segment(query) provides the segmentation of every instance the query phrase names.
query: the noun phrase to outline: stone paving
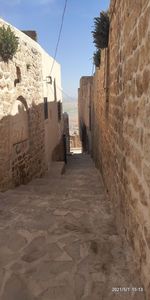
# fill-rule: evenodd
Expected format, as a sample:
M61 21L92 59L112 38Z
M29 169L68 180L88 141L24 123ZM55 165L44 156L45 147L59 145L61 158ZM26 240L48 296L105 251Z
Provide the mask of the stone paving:
M99 173L88 155L73 155L70 159L65 174L52 177L48 176L42 179L36 179L26 186L21 186L14 190L10 190L0 195L0 300L113 300L145 300L144 293L140 292L133 293L131 292L112 292L112 287L141 287L128 248L124 246L122 241L117 232L110 202L106 194L101 177Z

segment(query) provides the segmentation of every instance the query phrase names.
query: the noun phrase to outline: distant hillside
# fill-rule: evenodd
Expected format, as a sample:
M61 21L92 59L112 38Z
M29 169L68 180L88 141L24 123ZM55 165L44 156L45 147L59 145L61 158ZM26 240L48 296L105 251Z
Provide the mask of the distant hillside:
M73 98L67 99L69 98L64 98L63 101L63 111L68 113L69 117L70 132L71 134L75 131L78 131L78 110L77 99Z

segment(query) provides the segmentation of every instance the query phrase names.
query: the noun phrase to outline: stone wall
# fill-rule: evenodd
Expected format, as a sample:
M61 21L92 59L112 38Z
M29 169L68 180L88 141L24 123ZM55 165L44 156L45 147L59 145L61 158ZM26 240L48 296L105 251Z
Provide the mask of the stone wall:
M64 132L66 143L66 153L69 154L70 152L70 139L69 124L69 117L68 113L64 112L63 115L64 130Z
M48 132L57 136L54 141L50 137L46 138L46 127L48 122L52 123L48 115L48 121L45 120L44 109L44 98L46 94L48 99L50 87L47 86L46 78L49 74L53 59L41 48L39 44L23 33L15 28L11 26L16 35L19 39L19 47L17 52L13 59L7 63L0 60L0 93L1 97L0 102L0 136L1 140L0 147L0 190L2 191L15 186L26 183L34 177L42 176L48 168L49 162L46 145L48 142L51 143L51 148L48 147L48 151L52 152L61 139L61 126L58 121L57 115L58 115L57 109L52 111L54 123L57 119L57 124L54 124L55 132ZM60 72L55 72L61 69L56 62L52 75L53 79L58 76L60 79ZM5 25L7 28L8 24L0 18L0 26ZM47 70L49 65L49 71Z
M91 76L82 76L80 80L80 87L78 91L78 105L79 121L79 125L80 139L81 137L83 151L87 151L90 152L91 150L91 99L92 91L93 77Z
M111 21L110 25L109 48L102 51L102 61L100 69L97 69L94 78L93 88L94 92L92 104L92 154L97 165L102 172L104 180L113 203L119 228L125 232L127 239L132 247L137 267L147 294L147 299L150 299L150 20L150 0L145 0L135 1L113 0L110 6L110 17Z
M48 164L48 169L50 169L52 160L53 161L59 161L63 160L64 156L63 151L63 140L62 142L63 134L63 116L61 113L61 118L59 121L58 114L58 102L52 101L54 102L48 102L48 117L45 121L45 142L46 162L47 166Z
M59 63L55 61L54 65L53 62L53 58L48 55L45 51L42 51L42 63L43 85L43 95L47 102L47 116L45 119L45 144L46 160L46 164L50 170L52 160L64 160L63 147L63 126L62 103L62 99L61 76L61 68ZM51 69L53 65L53 69Z

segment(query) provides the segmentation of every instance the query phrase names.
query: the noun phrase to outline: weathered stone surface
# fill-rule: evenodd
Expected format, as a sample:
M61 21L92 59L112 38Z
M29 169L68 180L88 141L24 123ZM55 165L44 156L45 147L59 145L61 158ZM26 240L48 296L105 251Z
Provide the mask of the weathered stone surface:
M5 21L0 18L0 26L10 26L13 31L18 38L19 44L18 50L12 60L7 63L0 59L0 92L1 96L0 113L0 134L1 138L0 149L0 172L3 176L0 175L0 192L19 185L28 183L33 178L43 176L49 167L52 160L52 153L58 148L57 154L54 158L58 160L63 160L62 134L63 130L62 119L58 121L58 105L57 101L53 102L53 92L50 85L46 85L46 77L49 76L49 70L53 60L40 46L40 45ZM55 60L56 67L53 76L60 87L60 67ZM44 106L44 96L47 100L47 112L51 111L52 119L48 115L45 123ZM59 100L62 99L61 91L56 88ZM60 113L60 118L62 117L62 113Z
M80 248L79 241L75 241L77 242L74 242L69 245L65 247L64 248L69 255L73 260L78 261L80 258Z
M71 287L70 287L66 284L67 285L58 286L49 288L49 289L37 298L39 300L47 300L51 299L56 300L70 300L70 299L74 300L76 299L73 291Z
M145 12L143 16L140 18L138 26L139 34L139 41L142 41L143 38L145 38L145 36L148 32L149 21L150 15L150 7L148 7Z
M0 290L1 290L4 279L5 274L5 270L1 268L0 271Z
M13 252L8 248L6 247L8 246L3 246L6 244L3 244L0 249L0 268L2 268L6 266L17 257L17 254Z
M91 128L92 136L92 154L97 167L102 171L103 177L116 212L116 221L121 232L125 230L128 237L133 248L133 255L141 275L142 281L146 290L148 300L149 296L150 272L149 267L150 251L145 242L145 232L149 232L150 220L149 212L150 210L150 132L150 103L149 99L150 89L150 29L149 25L150 15L150 5L149 1L125 1L121 0L116 1L112 0L110 4L111 18L108 50L102 52L102 62L99 70L96 70L93 80L92 110L91 114L92 124ZM139 293L136 298L140 298Z
M136 80L137 94L138 97L141 97L144 91L143 81L141 76L139 75L137 75Z
M0 249L0 299L5 300L54 300L101 299L108 300L116 296L112 294L112 286L130 286L131 281L134 286L140 286L138 276L128 248L117 233L111 202L107 197L102 179L89 156L85 155L78 155L69 159L66 172L60 179L47 176L46 178L34 180L26 186L21 186L12 191L8 191L0 195L0 211L3 210L3 222L0 223L0 236L1 240ZM48 220L48 214L52 222L45 226L44 215L45 214L46 224ZM73 217L73 214L76 210L81 213ZM8 210L11 214L11 218L6 218ZM137 300L136 296L129 295L132 300ZM141 240L140 247L144 247ZM120 293L120 300L124 299ZM140 300L144 300L142 293Z
M85 286L86 282L84 277L77 273L75 276L75 294L77 298L77 299L81 299L81 298L84 294Z
M2 299L5 300L21 300L19 299L26 300L33 300L34 298L32 296L29 292L26 285L21 278L14 274L12 274L9 279L5 285L4 292L2 296Z
M29 262L30 263L38 259L43 256L44 256L44 253L45 255L47 248L46 250L46 245L45 238L43 237L38 237L34 239L25 250L25 254L22 256L22 260L26 262Z
M144 73L143 74L143 84L144 92L147 93L149 87L150 77L150 70L149 69L145 69Z
M78 101L79 121L79 125L80 135L83 151L85 151L89 152L91 148L91 125L90 121L89 116L91 113L91 97L92 93L93 77L91 76L83 76L80 80L80 87L78 91Z
M9 230L6 232L0 232L0 239L1 243L6 245L8 248L14 252L19 250L24 247L27 243L27 240L19 234L17 233L16 232L13 236L9 231Z

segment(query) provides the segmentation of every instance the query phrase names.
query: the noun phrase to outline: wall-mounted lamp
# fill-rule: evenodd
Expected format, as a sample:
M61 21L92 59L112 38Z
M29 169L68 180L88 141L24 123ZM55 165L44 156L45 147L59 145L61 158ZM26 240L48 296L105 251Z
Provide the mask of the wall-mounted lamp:
M46 76L46 83L48 84L52 84L52 77L50 76Z

